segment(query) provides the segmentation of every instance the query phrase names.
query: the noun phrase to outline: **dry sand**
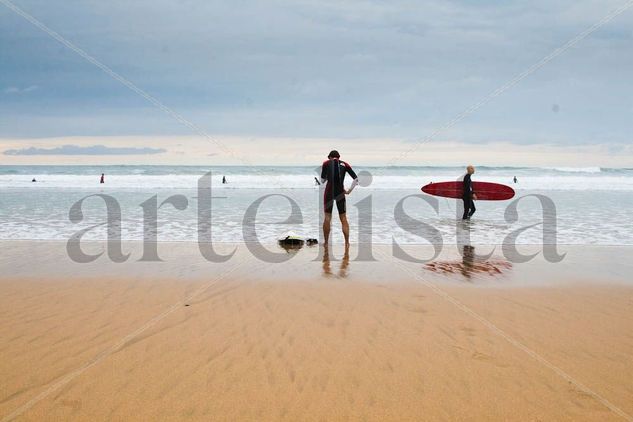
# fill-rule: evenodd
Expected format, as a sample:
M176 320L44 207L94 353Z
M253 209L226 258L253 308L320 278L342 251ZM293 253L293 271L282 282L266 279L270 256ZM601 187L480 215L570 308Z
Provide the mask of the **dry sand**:
M465 278L461 271L438 274L419 264L404 266L387 259L371 263L314 260L313 251L301 251L285 264L265 264L240 251L239 258L219 266L182 259L193 254L184 246L171 249L166 263L72 264L60 256L59 244L11 244L6 251L0 290L0 419L15 416L17 420L607 420L625 420L633 414L633 286L625 281L567 281L574 268L574 254L555 267L539 262L511 266L501 265L499 274L482 261L484 270ZM625 249L582 253L621 259L632 251ZM26 265L23 248L37 249L38 265ZM533 286L517 280L547 272ZM439 269L460 264L452 257L438 262ZM579 251L578 262L587 260Z

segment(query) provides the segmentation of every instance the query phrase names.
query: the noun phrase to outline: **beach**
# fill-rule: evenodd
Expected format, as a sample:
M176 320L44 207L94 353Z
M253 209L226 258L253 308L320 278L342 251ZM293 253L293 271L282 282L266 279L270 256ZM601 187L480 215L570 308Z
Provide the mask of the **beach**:
M0 111L0 422L27 421L333 421L633 421L633 102L631 53L633 0L580 2L254 1L0 1Z
M466 261L457 248L446 247L437 259L425 264L407 262L393 257L389 245L373 246L374 261L357 260L358 245L353 245L347 261L338 245L333 247L326 261L318 247L289 251L268 244L273 253L288 254L285 263L262 262L243 244L215 244L216 252L226 254L237 248L233 258L221 264L204 261L195 242L160 243L161 262L140 262L141 243L123 243L131 258L125 263L113 263L104 256L88 265L71 262L61 241L3 241L2 292L0 299L0 375L0 420L485 420L630 420L633 410L633 286L629 283L631 247L567 246L562 262L549 263L541 256L522 264L509 262L496 247L489 258ZM414 245L407 252L420 257L431 252ZM103 243L87 244L86 249L100 251ZM493 247L477 246L478 250L489 252Z

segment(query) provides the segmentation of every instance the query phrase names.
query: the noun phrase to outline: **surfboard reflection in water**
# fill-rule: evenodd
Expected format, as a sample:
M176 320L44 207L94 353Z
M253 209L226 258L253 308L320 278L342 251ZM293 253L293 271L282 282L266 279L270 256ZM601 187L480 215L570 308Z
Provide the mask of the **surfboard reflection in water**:
M324 248L322 261L323 265L323 276L330 277L334 276L340 278L346 278L348 270L349 264L349 247L346 247L342 258L337 275L333 273L331 267L331 262L330 257L329 248Z
M459 274L463 275L466 280L472 282L472 279L482 276L487 276L491 277L498 276L511 269L512 269L512 263L504 259L485 259L477 258L475 251L475 247L470 245L464 245L462 249L462 261L457 260L435 261L424 265L425 269L437 273L444 275Z

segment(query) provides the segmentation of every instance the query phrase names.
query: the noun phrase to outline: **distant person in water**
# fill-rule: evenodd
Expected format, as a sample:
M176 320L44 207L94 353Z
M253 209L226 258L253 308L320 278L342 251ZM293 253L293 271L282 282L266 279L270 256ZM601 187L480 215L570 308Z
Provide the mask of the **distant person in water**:
M339 214L346 247L349 247L349 225L346 215L346 195L350 194L358 183L358 177L349 164L341 160L339 152L334 150L329 153L328 159L322 163L321 179L321 183L327 182L324 192L324 210L325 216L323 225L324 241L325 246L327 247L329 238L333 208L335 203ZM344 179L346 174L349 174L353 180L350 189L346 190L344 186Z
M321 184L319 180L315 177L314 176L315 184L316 186L320 186Z
M104 174L105 173L102 173L100 179L100 184L104 184L105 183Z
M32 182L36 182L36 178L34 178L33 177Z
M223 176L222 180L222 184L227 184L227 181L225 176Z
M513 180L515 184L519 181L518 180L516 176L514 176Z
M467 166L467 171L463 178L463 193L462 200L463 198L464 211L462 219L465 220L470 219L476 210L474 202L477 198L475 193L473 192L471 176L475 173L475 168L471 165Z

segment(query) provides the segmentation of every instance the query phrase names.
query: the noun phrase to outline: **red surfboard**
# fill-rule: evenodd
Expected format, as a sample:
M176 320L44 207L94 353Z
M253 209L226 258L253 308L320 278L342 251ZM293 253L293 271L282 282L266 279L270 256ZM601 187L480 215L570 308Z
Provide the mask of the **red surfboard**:
M514 197L515 192L511 187L497 183L472 181L473 191L476 195L478 200L506 200ZM420 189L425 193L431 195L450 198L462 198L463 189L463 185L461 181L454 181L450 182L444 182L432 183L424 186Z

